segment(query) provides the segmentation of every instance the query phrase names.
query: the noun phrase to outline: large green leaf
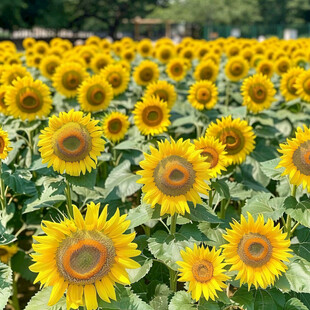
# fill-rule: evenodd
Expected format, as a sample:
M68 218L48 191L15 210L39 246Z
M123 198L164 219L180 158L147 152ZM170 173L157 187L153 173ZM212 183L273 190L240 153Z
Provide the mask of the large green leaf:
M231 298L236 304L240 306L245 310L254 310L254 305L253 292L248 290L244 285L237 290Z
M310 201L303 201L298 203L296 199L291 196L287 198L286 199L284 203L285 208L285 212L289 215L296 221L300 222L303 225L309 228L310 228Z
M178 291L180 292L176 292L174 296L172 298L169 305L169 310L181 310L179 309L186 310L190 310L197 309L189 293L184 291Z
M261 169L266 176L274 180L279 180L283 178L281 175L285 169L286 168L276 168L278 165L280 161L280 158L276 158L271 160L263 162L260 163L261 167Z
M254 292L254 310L283 310L283 309L285 302L285 296L278 290L274 288L270 289L265 289L267 290L259 289L255 291Z
M12 291L11 286L12 288L12 272L11 268L7 265L0 262L0 310L3 310L5 307L7 303L9 298L11 295Z
M151 259L147 259L142 263L140 268L132 269L127 269L127 270L129 277L131 283L134 283L138 281L146 275L149 271L152 266L153 262L153 260Z
M155 310L167 310L168 306L168 297L171 293L171 291L167 285L165 284L158 284L155 289L155 293L153 298L150 302L150 306Z
M85 187L92 189L95 186L96 182L97 173L97 169L92 169L92 171L90 172L86 171L85 175L81 174L80 176L74 176L66 175L66 179L72 184L76 186Z
M131 221L129 228L131 229L135 227L139 226L146 223L147 222L152 219L152 217L154 210L150 205L142 202L142 204L135 208L129 210L128 214L127 219Z
M223 221L217 217L209 207L205 205L197 204L195 208L191 202L189 203L190 209L190 214L186 213L186 215L184 216L193 221L201 222L206 221L212 223L220 223Z
M284 310L308 310L308 309L299 299L295 298L292 298L288 300L285 305Z

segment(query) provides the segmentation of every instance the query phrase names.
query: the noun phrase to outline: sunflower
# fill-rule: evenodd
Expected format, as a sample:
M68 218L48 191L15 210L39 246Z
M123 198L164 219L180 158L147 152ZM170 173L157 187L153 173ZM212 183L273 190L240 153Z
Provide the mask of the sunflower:
M57 91L68 98L76 96L78 88L80 85L89 75L84 67L82 67L79 63L69 62L65 62L56 68L56 70L53 76L53 85Z
M221 143L225 145L225 149L227 152L227 158L228 164L241 164L245 160L246 156L252 152L255 146L255 135L252 127L248 125L247 121L243 120L237 119L232 120L231 114L230 116L224 117L220 120L218 119L216 123L212 122L207 129L206 136L212 136L218 139Z
M27 65L32 67L39 68L42 61L45 57L44 55L36 53L34 53L30 58L29 56L29 61Z
M214 246L210 252L209 248L199 247L195 243L193 250L188 247L180 252L183 260L176 263L182 268L179 268L180 275L179 282L189 282L189 292L191 292L192 298L198 301L202 294L206 300L212 299L213 300L218 296L216 291L222 291L227 286L224 282L230 278L224 274L226 263L223 263L224 257L220 255L220 250L216 251Z
M304 71L304 69L299 67L293 67L283 74L281 79L280 90L286 101L289 101L298 98L297 89L295 84L297 80L297 79Z
M137 49L139 54L143 57L147 57L151 56L153 48L152 41L149 39L142 39L138 44Z
M12 149L10 146L10 141L8 137L8 133L5 131L0 127L0 159L5 160L7 156L9 151L13 150Z
M215 84L208 80L202 80L195 83L190 87L189 91L188 100L192 105L194 107L199 110L203 110L204 108L208 109L212 109L215 105L217 101L218 92L216 87Z
M157 47L155 51L156 57L159 61L166 64L167 63L175 56L175 49L173 45L164 44L158 47Z
M40 135L38 144L41 154L43 163L48 163L48 167L53 166L53 169L61 174L65 172L70 175L74 176L78 176L82 173L85 174L87 169L89 173L92 169L96 169L97 158L104 149L104 141L101 137L103 133L100 127L96 126L99 122L96 120L92 120L90 114L83 116L83 112L79 111L74 111L73 109L67 113L65 112L61 112L58 117L54 115L49 119L49 126L42 130Z
M92 201L88 206L84 220L77 206L73 206L73 218L65 219L60 222L43 221L41 226L46 235L32 237L38 242L32 245L35 253L30 255L35 263L29 267L32 272L38 273L35 283L40 281L42 286L53 286L48 305L53 306L66 293L67 308L77 309L81 306L86 306L86 310L93 310L98 308L97 295L103 300L110 303L110 299L116 300L114 285L118 283L125 285L131 284L126 269L135 269L141 266L130 258L140 255L137 244L132 243L136 233L124 234L131 222L126 219L126 215L121 216L118 208L113 216L107 221L108 208L106 205L100 214L99 212L100 204L95 205Z
M136 67L133 76L134 79L137 84L142 86L146 86L151 83L159 79L159 69L157 64L152 61L148 60L144 60Z
M18 252L18 248L16 244L12 244L14 245L8 245L10 246L4 245L0 245L0 261L4 263L8 263L12 256L13 256ZM1 144L1 135L0 137L0 146ZM1 132L1 128L0 130Z
M7 106L8 113L16 118L20 117L23 121L24 120L28 119L29 121L33 120L37 117L41 118L48 115L52 108L52 100L50 92L49 87L39 80L34 80L29 77L24 77L24 78L13 81L13 86L8 86L5 96L5 102Z
M38 40L40 41L35 42L33 46L34 52L38 54L44 55L46 54L48 49L49 49L49 47L48 43L42 40Z
M195 56L195 51L194 47L189 46L184 48L183 48L180 53L179 56L186 59L190 61L192 61Z
M229 59L225 66L225 73L228 79L234 82L236 82L244 78L248 73L249 67L248 63L243 57L239 56L235 56L230 58Z
M89 67L91 63L91 59L94 57L95 53L95 51L93 47L91 46L82 46L80 50L79 48L78 55L78 56L84 59L87 65L87 67Z
M172 58L168 63L166 67L166 72L169 77L173 80L177 82L183 80L186 75L187 71L186 67L186 63L184 59L180 58Z
M152 83L148 85L144 94L145 97L153 96L157 96L162 100L166 102L169 109L173 106L176 100L177 96L177 94L173 85L168 83L167 81L158 81Z
M276 227L270 218L265 225L263 215L259 215L255 222L250 212L248 215L248 222L242 214L240 224L236 221L230 225L232 229L227 229L227 234L222 236L229 242L221 246L224 248L223 253L226 263L231 264L230 271L238 271L236 280L240 279L240 284L247 283L249 291L252 284L257 288L261 286L264 290L268 285L273 285L276 279L288 268L282 261L288 261L288 258L293 256L289 253L290 240L286 240L286 234L282 233L279 224Z
M276 60L275 65L275 70L278 75L281 75L287 72L291 66L291 61L287 56L283 56Z
M99 75L95 75L90 77L83 81L78 90L78 94L77 98L81 106L84 111L92 112L107 109L110 102L113 98L113 89L111 85Z
M102 123L103 133L105 137L114 143L119 141L123 139L129 127L130 123L128 120L128 116L120 112L115 111L110 113L105 116Z
M194 77L196 81L205 80L209 80L213 82L215 82L218 74L219 69L217 65L210 59L205 61L200 62L198 66L195 68Z
M194 145L188 140L184 141L181 137L176 143L172 138L170 143L168 140L158 142L158 150L151 146L151 154L144 153L145 160L141 161L140 165L143 170L136 172L143 177L136 182L144 184L142 190L145 194L143 200L154 208L157 203L161 205L160 215L178 213L184 215L186 212L191 213L187 201L191 201L195 207L197 203L203 203L198 193L208 194L209 187L205 181L210 180L209 163L205 162L204 158L200 155L201 151L196 150Z
M113 63L114 61L114 59L108 54L104 54L98 53L93 56L91 60L91 69L96 73L98 73L108 65Z
M274 66L272 61L268 59L262 59L258 64L256 67L256 72L264 75L268 78L271 78L274 72Z
M136 53L134 49L135 48L126 48L126 49L122 51L121 58L129 62L135 61L134 60L136 57Z
M226 171L227 161L226 155L227 153L225 150L225 145L221 143L218 139L216 139L212 136L204 136L206 137L201 137L197 140L194 140L194 143L196 150L202 150L200 155L204 157L205 161L210 164L209 170L210 176L214 178L221 174L221 171Z
M124 92L127 88L130 78L130 73L119 64L112 64L108 65L101 71L100 75L111 84L115 96L116 96Z
M28 37L24 39L23 38L22 45L25 48L23 49L27 49L33 47L36 41L35 39L31 37Z
M304 100L308 102L310 102L310 70L309 70L301 72L296 79L296 83L294 85L297 91L296 90L297 95L301 97Z
M60 65L62 61L58 56L52 55L48 55L44 57L40 63L39 68L42 75L50 79L51 79L55 72L56 68Z
M259 73L245 79L242 84L241 88L243 99L243 105L247 106L248 110L254 113L257 113L269 108L271 104L275 99L274 97L276 93L273 83L263 74Z
M8 86L2 85L0 87L0 113L5 114L3 115L8 115L8 111L7 106L5 102L5 95L8 88Z
M14 80L15 81L17 78L30 77L31 77L31 75L27 70L26 68L20 65L14 65L10 66L8 65L3 68L3 71L1 76L0 83L4 85L12 85Z
M136 103L134 111L132 112L134 115L134 122L135 124L143 135L154 135L162 133L168 129L166 128L170 125L169 116L170 118L169 110L167 106L167 103L162 100L157 96L146 97L142 98L142 101Z
M302 184L303 188L307 188L307 191L310 192L310 130L304 124L303 129L299 126L295 134L295 138L287 139L287 144L280 144L280 148L278 151L284 155L281 156L281 160L277 168L284 167L285 169L282 175L288 175L290 180L291 184L298 186Z

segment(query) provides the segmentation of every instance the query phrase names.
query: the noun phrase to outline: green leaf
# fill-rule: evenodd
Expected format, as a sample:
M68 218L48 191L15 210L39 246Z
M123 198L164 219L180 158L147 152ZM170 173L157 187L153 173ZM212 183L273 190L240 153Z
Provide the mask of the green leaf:
M294 220L299 222L303 225L309 228L310 228L310 202L308 201L303 201L298 203L296 199L294 197L290 196L291 197L287 197L284 203L285 211L287 214L291 216Z
M280 180L284 177L280 175L284 172L285 168L281 167L282 168L276 168L278 165L281 159L280 158L276 158L268 161L262 162L260 163L261 169L266 176L274 180Z
M81 174L80 176L71 176L67 174L66 175L66 179L72 184L76 186L85 187L92 189L95 186L96 182L97 173L97 169L92 169L91 173L87 171L85 175Z
M33 264L33 263L30 256L25 253L24 251L20 250L11 258L11 263L12 269L13 271L18 273L25 279L29 281L33 282L36 277L36 276L37 275L29 270L29 266Z
M62 296L58 302L53 306L48 306L48 303L52 289L52 287L46 287L41 290L35 295L34 295L28 303L25 309L23 310L32 310L36 309L41 310L65 310L67 309L66 304L66 300L64 296Z
M193 221L202 222L206 221L212 223L220 223L223 221L217 217L217 216L211 213L213 212L209 207L199 204L197 204L196 207L193 207L193 204L190 202L189 204L191 213L190 214L186 213L185 217Z
M141 188L142 184L135 183L140 179L140 176L135 174L130 171L130 160L126 160L113 169L106 180L105 185L107 192L111 192L115 188L117 188L117 195L123 199L133 194Z
M12 290L11 288L13 279L12 278L12 272L11 268L7 265L0 262L0 310L3 310L5 307L7 303L10 296L11 296Z
M175 232L175 239L179 241L183 240L187 240L191 238L198 242L202 241L206 241L207 239L208 238L204 237L198 227L197 223L188 223L186 224L182 224L181 228L180 229L176 234Z
M244 200L251 197L252 190L246 190L242 184L235 182L227 182L229 189L231 197L231 200Z
M168 307L168 297L171 293L171 291L167 285L165 284L158 284L155 289L155 292L154 297L150 302L150 306L155 310L166 310Z
M299 299L295 298L292 298L288 300L285 305L284 310L308 310L308 309Z
M307 260L308 261L310 261L310 231L308 228L304 227L298 227L295 232L297 238L293 238L291 241L291 249L299 256Z
M203 298L202 298L198 306L198 310L219 310L221 309L218 303L219 300L215 301L209 300L207 301ZM219 291L218 295L220 293Z
M223 238L223 234L225 234L225 230L218 227L212 229L210 223L206 222L201 222L203 223L199 223L198 227L202 233L206 235L207 239L208 239L205 243L210 246L215 246L217 250L220 246L226 243L225 239Z
M65 201L66 199L65 195L59 194L55 194L55 191L56 193L58 189L54 189L50 186L46 187L45 187L40 197L36 199L32 202L24 205L23 213L33 212L34 210L46 207L50 207L54 205L59 202Z
M235 303L246 310L254 310L253 293L252 291L248 291L248 290L244 285L237 290L231 298Z
M222 198L229 199L230 197L229 187L228 186L224 179L220 179L215 182L211 182L211 188L214 188L219 194Z
M142 204L135 208L130 209L128 213L127 220L130 220L131 222L129 228L130 229L131 229L146 223L147 222L152 219L152 217L154 210L149 204L143 203Z
M271 289L265 289L267 290L259 289L255 291L254 292L254 310L262 310L266 309L271 310L283 310L283 309L285 302L285 296L278 290L274 288Z
M179 309L185 310L191 310L196 309L196 306L192 303L194 303L192 299L191 298L190 294L184 291L180 291L175 293L170 302L168 310L181 310Z
M6 164L9 165L11 164L17 155L23 145L25 145L25 141L22 139L21 139L11 143L12 151L11 150L8 154L8 157L6 161ZM15 135L15 132L14 133Z
M11 243L16 240L16 238L15 236L10 234L6 232L6 229L4 225L6 225L5 221L3 219L3 214L4 213L0 212L0 243L1 245L5 245Z
M153 264L153 260L151 259L146 259L143 264L140 268L132 269L127 269L127 274L128 272L129 278L131 283L134 283L138 281L146 275L149 271Z

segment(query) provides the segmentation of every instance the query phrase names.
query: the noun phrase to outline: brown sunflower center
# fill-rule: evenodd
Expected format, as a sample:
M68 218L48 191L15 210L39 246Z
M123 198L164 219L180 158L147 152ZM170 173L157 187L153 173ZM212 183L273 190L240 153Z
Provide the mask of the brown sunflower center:
M59 64L56 62L53 61L49 62L46 66L46 71L49 73L47 74L53 75L55 72L55 70Z
M245 144L245 140L243 135L241 131L235 128L227 128L222 131L218 136L219 140L224 144L226 145L225 150L227 151L228 155L233 155L239 153L243 148Z
M284 60L282 61L278 64L278 69L280 73L284 73L287 72L288 68L289 70L289 65L287 61Z
M108 126L109 132L113 133L111 134L116 134L120 132L122 128L122 123L119 119L115 118L117 119L113 119L109 121Z
M142 117L143 121L146 125L151 127L159 125L162 122L163 118L163 113L162 109L158 106L148 106L143 110L142 115Z
M249 89L249 95L253 102L257 103L258 104L264 103L265 99L266 101L267 94L267 90L265 86L261 84L253 84L255 85L251 85Z
M41 46L37 48L37 53L41 54L45 54L46 50L43 46Z
M195 181L196 174L193 168L193 165L185 159L179 156L175 155L170 155L159 162L156 167L154 171L154 180L156 185L160 191L167 195L172 196L176 196L185 195L192 187Z
M263 74L268 76L271 72L271 68L270 65L266 64L263 64L260 69Z
M140 79L144 82L148 82L152 80L154 75L154 73L152 69L153 68L147 67L145 68L144 68L140 71L139 75Z
M3 93L0 93L0 107L4 109L7 109L5 102L4 98L5 100L5 92L1 92Z
M154 90L154 95L159 97L162 100L168 102L169 98L169 95L167 91L163 89L159 89L155 91Z
M200 260L196 262L195 262L192 267L192 272L195 279L199 282L204 283L209 281L212 279L214 270L213 265L212 263L206 260Z
M303 83L303 89L309 96L310 94L310 78L307 78Z
M70 283L73 283L81 285L93 284L97 280L105 276L109 272L114 261L115 251L112 240L100 232L92 231L79 231L62 241L56 253L56 262L58 270L63 277Z
M291 76L293 77L288 78L287 83L287 89L290 94L291 92L291 94L296 96L297 94L296 95L297 89L295 87L296 80L296 76ZM310 88L309 89L310 91Z
M3 154L4 149L5 145L5 141L4 141L3 137L0 136L0 154ZM2 250L1 248L0 251Z
M292 160L298 171L303 174L307 176L310 176L310 141L307 141L303 143L294 151Z
M142 45L141 51L145 54L149 53L150 49L150 47L146 45L144 45L143 47Z
M87 91L87 100L89 104L96 106L96 105L100 105L105 99L105 93L103 88L99 85L92 85Z
M43 100L41 94L35 89L30 87L26 87L26 88L21 89L18 93L16 97L16 103L20 109L21 110L26 113L34 113L38 111L42 108L43 102Z
M1 248L0 251L0 256L3 256L8 254L8 251L5 249ZM1 147L0 149L0 155L1 153ZM1 138L0 136L0 140L1 142Z
M130 52L126 52L128 53L125 53L124 58L128 61L129 61L133 60L134 56L134 53Z
M265 265L270 259L272 255L272 246L269 240L264 236L260 234L256 233L248 233L243 236L238 245L237 253L242 261L247 265L254 267L259 267Z
M244 67L242 63L238 62L235 62L231 64L229 72L234 76L239 76L243 73Z
M82 78L78 72L72 70L72 71L67 72L63 75L62 80L62 84L64 87L65 88L69 90L76 90L82 80Z
M116 88L120 86L122 82L122 78L120 74L115 72L111 73L107 78L108 82L112 85L113 88Z
M73 162L83 160L89 153L92 147L92 139L87 129L82 125L73 122L69 122L56 131L54 135L54 140L53 145L54 151L57 156L63 160L67 162Z
M201 152L201 156L203 156L206 162L210 163L210 169L214 168L217 164L219 160L219 155L216 150L210 147L206 147L205 149L204 147L202 154Z
M34 63L35 65L39 65L41 63L42 59L42 57L40 56L36 56L38 57L34 57Z
M107 66L108 63L107 60L103 59L98 59L96 62L96 67L99 71L100 70Z
M176 63L172 65L171 68L171 72L173 76L181 76L183 73L183 67L180 63Z
M193 58L193 54L192 51L187 51L183 54L184 58L191 60Z
M199 88L196 93L196 100L200 103L205 104L209 102L212 98L212 92L206 87L201 87L203 88Z
M171 55L171 54L170 50L166 49L161 52L161 57L163 60L167 60L170 59Z
M213 69L209 66L205 66L207 67L203 67L200 72L200 79L203 80L210 80L213 76Z

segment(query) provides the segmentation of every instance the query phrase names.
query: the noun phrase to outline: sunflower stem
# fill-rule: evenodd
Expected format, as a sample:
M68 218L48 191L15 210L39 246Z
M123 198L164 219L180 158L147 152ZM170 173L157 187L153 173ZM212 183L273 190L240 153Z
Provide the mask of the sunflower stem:
M173 216L171 216L170 232L171 235L173 236L175 234L176 230L177 214L176 212Z
M297 187L298 186L294 185L293 184L292 193L291 195L295 198L296 198Z
M170 268L169 267L170 283L170 289L174 292L176 292L177 288L177 272L174 270ZM170 235L174 237L175 232L176 232L177 214L176 212L172 217L171 215L170 231Z
M0 180L1 196L1 209L4 210L6 209L6 192L3 178L2 177L2 162L0 159Z
M73 208L72 204L71 189L71 185L67 178L66 179L66 186L65 193L67 201L67 204L66 204L68 216L71 218L73 218Z
M209 193L209 206L211 209L213 205L213 201L215 194L215 190L213 195L213 190L212 187Z
M291 230L290 234L293 235L294 232L299 225L301 223L297 222Z
M16 275L14 272L13 277L13 281L12 285L13 289L12 301L13 307L15 310L20 310L20 308L18 298L18 293L16 279L15 280Z
M219 217L219 218L224 219L225 219L226 210L230 202L230 199L226 200L227 199L223 199L221 202Z

